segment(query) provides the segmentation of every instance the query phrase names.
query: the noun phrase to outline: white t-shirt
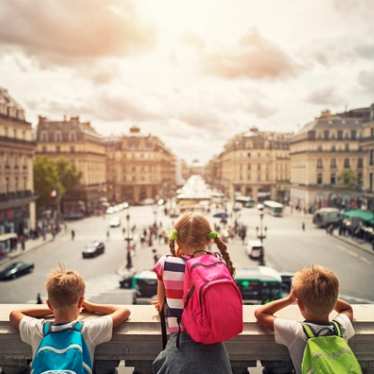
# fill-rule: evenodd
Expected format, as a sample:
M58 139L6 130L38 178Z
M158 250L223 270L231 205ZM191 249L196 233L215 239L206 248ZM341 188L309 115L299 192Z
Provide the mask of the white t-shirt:
M82 334L90 354L92 364L93 363L95 347L100 344L110 341L112 337L113 321L111 316L104 316L102 317L94 318L81 321L83 323ZM27 344L31 345L32 349L33 358L43 336L43 324L47 320L33 318L25 315L21 320L19 327L20 335L21 340Z
M279 344L285 345L288 349L290 356L297 374L301 374L301 365L306 344L307 339L303 330L302 323L297 321L278 318L275 318L274 323L274 332L275 342ZM344 339L348 340L355 334L354 329L350 320L347 315L343 313L334 318L341 325ZM318 332L323 329L331 325L321 325L309 323L314 331Z

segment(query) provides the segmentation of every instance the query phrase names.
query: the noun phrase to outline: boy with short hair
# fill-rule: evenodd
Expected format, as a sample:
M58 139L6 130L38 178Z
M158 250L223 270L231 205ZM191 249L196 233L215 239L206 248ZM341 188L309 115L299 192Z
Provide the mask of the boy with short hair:
M100 344L111 340L113 328L117 327L127 320L130 314L129 310L117 306L96 304L89 302L84 299L85 284L83 279L77 272L65 270L61 267L48 276L46 285L48 296L47 305L16 310L10 312L10 323L19 330L21 340L32 346L33 364L34 372L38 372L34 365L44 365L44 369L59 369L57 362L59 357L51 359L54 367L48 367L45 357L46 352L63 353L70 349L79 346L73 353L69 353L61 360L66 362L68 356L75 355L78 350L83 358L81 364L86 369L92 369L93 364L95 347ZM78 322L78 318L81 311L104 316L97 318L88 319ZM56 349L55 345L61 339L68 343L64 349ZM52 321L45 321L46 317L53 317ZM46 340L48 341L47 347L43 345Z
M351 322L353 319L353 311L351 306L346 302L338 298L339 288L339 282L335 274L326 268L318 265L304 268L299 271L294 275L291 292L287 297L272 302L260 307L255 310L255 315L260 326L273 330L276 343L287 346L292 361L297 374L301 373L302 361L308 338L301 322L279 318L274 315L278 311L296 302L305 321L316 335L335 335L334 325L330 322L329 315L334 309L338 314L334 319L338 324L342 331L342 337L348 341L354 334L354 330Z

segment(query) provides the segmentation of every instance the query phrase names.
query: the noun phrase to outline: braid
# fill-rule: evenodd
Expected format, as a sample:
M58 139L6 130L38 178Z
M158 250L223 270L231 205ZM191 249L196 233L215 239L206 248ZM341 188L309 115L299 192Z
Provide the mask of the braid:
M175 240L169 240L169 245L170 251L172 255L172 256L176 256L175 244Z
M231 275L234 275L235 271L235 269L228 253L226 244L224 242L220 237L216 237L214 240L223 258L226 263Z

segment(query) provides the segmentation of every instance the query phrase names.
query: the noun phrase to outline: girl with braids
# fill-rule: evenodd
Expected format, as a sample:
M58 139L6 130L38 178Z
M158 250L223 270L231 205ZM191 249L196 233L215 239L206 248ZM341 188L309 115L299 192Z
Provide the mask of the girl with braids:
M186 282L188 283L188 271L191 267L191 262L201 260L206 257L214 259L225 267L229 279L234 272L234 268L229 256L226 245L219 237L217 233L213 232L209 223L204 216L194 213L186 213L178 219L170 236L169 244L171 255L162 256L154 268L158 278L157 300L155 302L155 306L158 311L165 310L169 338L166 347L153 362L153 374L213 374L228 374L232 373L228 355L222 342L213 342L213 344L202 344L193 339L183 326L182 320L182 316L184 308L188 301L186 297ZM220 259L216 258L208 249L213 240L220 253ZM224 310L222 320L226 319L231 310ZM238 291L240 299L240 314L242 311L240 292ZM185 321L187 309L183 317ZM240 323L242 323L242 315L240 315Z

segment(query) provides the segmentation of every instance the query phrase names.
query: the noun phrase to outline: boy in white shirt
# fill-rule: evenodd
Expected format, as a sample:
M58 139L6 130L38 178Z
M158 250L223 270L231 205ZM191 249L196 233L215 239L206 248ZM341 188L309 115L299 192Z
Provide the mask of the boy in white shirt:
M82 323L81 333L88 351L91 364L94 362L94 355L95 347L100 344L111 340L113 328L117 327L127 320L130 314L129 310L116 306L96 304L84 300L85 283L81 276L75 271L66 271L62 267L48 276L46 285L48 296L47 305L11 311L9 319L12 325L19 330L21 340L32 347L33 360L42 339L46 335L43 331L44 325L48 322L43 318L52 317L50 330L54 331L72 328L78 320L81 310L91 314L103 315L102 317L83 320Z
M302 361L307 339L301 322L279 318L273 314L293 303L297 302L301 313L307 322L317 334L334 334L334 327L330 322L329 315L334 310L339 314L333 319L339 323L343 332L343 337L348 341L354 334L354 330L351 322L353 319L353 311L351 306L346 302L338 298L339 288L339 282L335 274L326 268L318 266L307 267L297 272L294 276L292 284L292 291L288 296L282 299L274 301L256 309L255 314L259 325L274 331L275 342L287 346L296 373L300 374Z

